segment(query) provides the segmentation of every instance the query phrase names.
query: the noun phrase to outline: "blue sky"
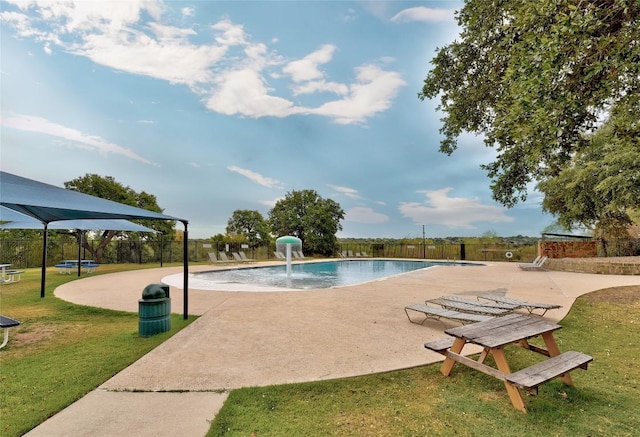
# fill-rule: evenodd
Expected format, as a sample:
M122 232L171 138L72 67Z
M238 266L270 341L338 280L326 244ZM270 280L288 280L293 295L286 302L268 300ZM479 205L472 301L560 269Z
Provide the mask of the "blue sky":
M340 237L421 237L423 224L428 237L473 236L493 231L500 235L539 235L554 219L540 211L540 195L532 190L527 202L508 210L492 200L487 176L479 166L492 160L496 151L485 147L481 138L465 134L452 157L438 152L440 119L436 101L421 102L417 97L437 47L451 43L460 32L453 16L461 1L102 1L31 1L0 1L1 45L1 126L0 160L2 170L56 185L89 173L112 177L135 190L154 194L165 213L189 220L190 238L205 238L225 231L227 221L236 209L259 210L265 217L276 201L292 190L312 189L338 202L346 212Z

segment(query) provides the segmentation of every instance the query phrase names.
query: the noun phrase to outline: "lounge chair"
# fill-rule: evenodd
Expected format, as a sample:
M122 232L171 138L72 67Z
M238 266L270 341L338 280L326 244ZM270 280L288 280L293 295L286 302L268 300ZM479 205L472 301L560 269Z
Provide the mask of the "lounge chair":
M345 258L347 257L347 253L346 251L342 251L340 254L341 258Z
M521 305L496 302L485 302L463 297L455 295L441 296L439 299L470 304L499 309L514 310L521 308Z
M424 302L427 303L431 303L439 305L444 308L449 310L458 311L469 313L485 315L497 317L511 313L513 309L498 308L494 307L481 305L479 301L472 301L466 302L441 298L431 299Z
M348 257L352 257L350 258L354 257L354 255L352 251L347 251Z
M276 258L281 259L286 259L286 256L279 251L274 251L274 256L275 254Z
M534 310L539 309L543 310L541 316L544 316L548 310L561 308L561 305L532 302L507 297L494 294L484 294L478 295L478 299L483 299L501 303L505 303L518 305L522 308L526 309L531 316Z
M361 256L364 257L369 257L369 255L365 252L361 252Z
M254 261L251 259L249 259L243 251L241 251L239 252L240 258L244 261Z
M234 260L242 262L243 260L237 252L232 252L232 257L233 255Z
M213 262L218 262L218 260L214 252L209 252L208 255L212 263Z
M464 324L483 321L492 319L493 317L484 315L469 313L465 313L422 304L415 304L404 307L404 309L408 319L412 323L418 323L409 317L409 311L413 311L421 313L425 315L425 318L418 324L424 324L425 321L429 319L434 319L439 321L443 318L458 321Z
M227 262L229 262L230 261L227 256L225 252L220 251L218 254L220 259L220 261Z
M538 255L531 263L520 263L517 265L522 266L526 266L535 265L539 262L542 257L543 256Z
M543 264L545 263L548 258L547 256L544 256L535 261L532 263L522 263L518 265L520 269L525 270L539 270L543 268Z

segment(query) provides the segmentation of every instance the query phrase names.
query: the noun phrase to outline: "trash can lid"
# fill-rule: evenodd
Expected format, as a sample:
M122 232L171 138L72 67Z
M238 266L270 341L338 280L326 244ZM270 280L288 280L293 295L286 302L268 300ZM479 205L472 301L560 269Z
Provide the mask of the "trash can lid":
M142 299L158 299L167 297L165 289L163 284L148 284L143 290L142 295Z

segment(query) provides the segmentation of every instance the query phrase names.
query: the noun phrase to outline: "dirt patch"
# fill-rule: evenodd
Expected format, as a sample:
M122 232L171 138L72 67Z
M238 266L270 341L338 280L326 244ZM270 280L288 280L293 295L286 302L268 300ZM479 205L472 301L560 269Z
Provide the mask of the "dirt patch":
M12 335L12 340L13 346L17 347L18 346L31 344L50 339L56 334L57 330L53 327L42 324L32 324L27 331L18 332Z
M589 302L598 303L625 304L623 305L640 305L640 285L629 286L613 287L595 291L582 296L580 299L583 299Z

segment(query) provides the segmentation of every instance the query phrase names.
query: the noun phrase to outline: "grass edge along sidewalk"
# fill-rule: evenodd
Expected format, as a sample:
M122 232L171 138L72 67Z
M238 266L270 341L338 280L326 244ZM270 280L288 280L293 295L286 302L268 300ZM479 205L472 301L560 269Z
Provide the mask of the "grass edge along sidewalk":
M560 323L563 327L555 336L561 350L569 348L582 351L594 357L588 372L572 372L576 387L568 387L555 380L543 385L538 396L525 396L529 414L525 415L512 408L501 381L463 366L457 366L447 379L440 374L440 363L406 370L345 379L298 384L244 388L232 391L212 423L208 436L288 436L311 435L352 436L434 436L513 435L546 436L586 435L635 436L640 426L640 417L629 413L640 405L637 395L640 388L640 358L637 352L640 346L640 285L595 291L578 298L568 315ZM507 347L505 351L514 369L528 366L537 361L536 355L516 347Z
M2 313L21 321L21 326L12 329L9 344L0 351L0 435L9 437L22 435L88 393L162 343L196 319L191 315L187 321L177 314L172 314L172 331L145 338L138 337L138 314L71 304L53 296L53 290L61 284L78 279L74 276L60 275L52 267L48 273L45 299L40 298L40 269L26 269L20 282L2 285ZM92 275L145 268L145 266L128 265L109 265Z

